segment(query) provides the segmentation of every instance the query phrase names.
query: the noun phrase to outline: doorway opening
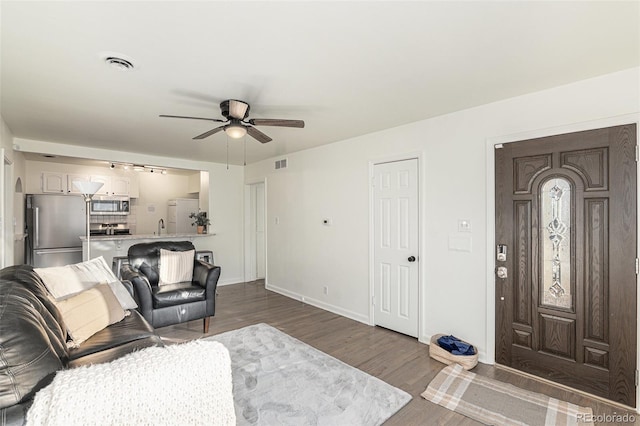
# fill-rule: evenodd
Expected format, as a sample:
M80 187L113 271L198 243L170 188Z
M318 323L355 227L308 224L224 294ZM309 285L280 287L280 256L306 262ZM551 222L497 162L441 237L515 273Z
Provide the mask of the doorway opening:
M266 253L266 182L259 182L245 186L245 282L255 281L261 279L266 279L267 272Z

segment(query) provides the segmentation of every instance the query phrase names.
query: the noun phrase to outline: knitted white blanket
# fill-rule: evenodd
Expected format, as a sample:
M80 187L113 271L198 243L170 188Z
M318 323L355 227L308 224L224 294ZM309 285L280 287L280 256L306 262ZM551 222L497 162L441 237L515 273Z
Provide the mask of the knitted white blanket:
M109 363L92 365L58 372L52 383L38 392L27 415L27 425L76 425L168 424L235 425L235 418L229 353L221 343L209 341L193 341L188 343L161 348L153 347L134 352Z

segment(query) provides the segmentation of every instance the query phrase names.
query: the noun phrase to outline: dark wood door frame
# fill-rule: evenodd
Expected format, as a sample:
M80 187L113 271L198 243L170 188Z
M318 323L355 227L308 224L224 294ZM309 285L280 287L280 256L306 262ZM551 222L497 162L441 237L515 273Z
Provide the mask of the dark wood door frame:
M496 339L495 312L496 306L495 293L495 269L496 265L495 256L495 221L496 217L495 204L495 176L496 166L494 157L496 146L506 143L539 138L561 134L570 133L628 124L636 124L636 138L640 143L640 114L629 114L590 122L579 123L551 128L530 131L514 134L487 138L485 148L487 170L486 173L487 205L486 286L487 297L485 354L484 359L487 363L494 364L496 359L495 346ZM636 410L640 413L640 392L636 392ZM639 290L638 302L638 331L640 331L640 292ZM640 338L637 350L637 364L640 368ZM637 238L640 242L640 225ZM638 184L639 198L640 200L640 184ZM640 183L640 172L637 179ZM640 208L638 214L640 218Z

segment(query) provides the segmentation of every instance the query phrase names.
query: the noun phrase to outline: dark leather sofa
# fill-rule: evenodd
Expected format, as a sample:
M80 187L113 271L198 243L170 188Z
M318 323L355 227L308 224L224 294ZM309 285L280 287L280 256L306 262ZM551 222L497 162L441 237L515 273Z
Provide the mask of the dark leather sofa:
M140 311L147 321L155 328L181 323L198 319L203 319L203 332L208 333L210 317L215 316L215 308L216 290L221 270L219 266L215 266L200 260L194 259L192 280L168 285L159 286L159 272L160 249L182 252L196 249L190 241L155 241L155 242L135 244L128 249L128 264L123 265L121 269L121 278L133 284L135 299Z
M136 350L152 346L165 346L150 325L138 312L134 311L122 320L97 333L81 344L78 348L68 349L66 328L58 310L47 296L47 289L31 266L21 265L0 269L0 425L23 424L35 393L51 381L58 370L96 363L108 362ZM124 282L129 291L133 294L131 283Z

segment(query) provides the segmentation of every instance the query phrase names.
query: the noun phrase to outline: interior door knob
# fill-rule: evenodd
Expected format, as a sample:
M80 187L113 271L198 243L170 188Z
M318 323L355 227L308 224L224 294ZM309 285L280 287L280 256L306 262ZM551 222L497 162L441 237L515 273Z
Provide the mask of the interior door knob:
M411 262L415 262L416 259L415 256L410 256L409 258L408 256L408 261Z

